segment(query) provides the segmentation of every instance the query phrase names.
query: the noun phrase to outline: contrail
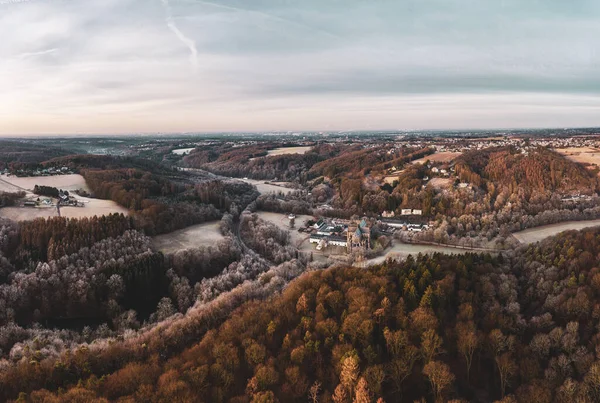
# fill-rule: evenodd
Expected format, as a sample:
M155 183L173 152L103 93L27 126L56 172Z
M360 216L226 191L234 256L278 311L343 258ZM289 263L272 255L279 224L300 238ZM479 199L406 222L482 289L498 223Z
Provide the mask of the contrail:
M340 39L340 37L326 30L318 28L272 14L264 12L222 4L215 3L210 1L202 0L187 0L187 2L205 5L232 11L243 12L256 15L269 20L275 21L300 28L307 31L316 32L329 37L337 39Z
M194 41L186 36L177 26L173 17L171 8L169 0L161 0L165 9L166 15L166 25L177 37L190 51L190 61L195 72L198 65L198 54L196 46ZM26 0L20 0L23 1L28 1Z
M0 6L7 5L22 3L30 2L36 0L0 0Z

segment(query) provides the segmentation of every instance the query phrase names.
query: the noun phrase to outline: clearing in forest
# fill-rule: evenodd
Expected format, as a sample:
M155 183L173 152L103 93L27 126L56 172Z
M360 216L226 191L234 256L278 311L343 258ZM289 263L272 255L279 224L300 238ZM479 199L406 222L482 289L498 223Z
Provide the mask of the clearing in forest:
M412 161L413 164L417 163L422 164L428 160L432 162L449 162L456 158L462 154L461 152L438 152L431 155L426 156L422 158Z
M221 222L217 220L195 225L166 234L156 236L152 238L152 243L156 249L164 253L173 253L182 250L190 249L202 246L209 246L214 245L220 240L224 239L219 229L219 223Z
M568 159L575 162L583 164L589 164L597 166L600 166L600 150L595 148L585 147L578 148L576 147L569 148L563 148L554 150Z
M312 147L308 146L300 146L298 147L285 147L268 150L267 155L270 156L280 155L295 154L304 154L309 151Z

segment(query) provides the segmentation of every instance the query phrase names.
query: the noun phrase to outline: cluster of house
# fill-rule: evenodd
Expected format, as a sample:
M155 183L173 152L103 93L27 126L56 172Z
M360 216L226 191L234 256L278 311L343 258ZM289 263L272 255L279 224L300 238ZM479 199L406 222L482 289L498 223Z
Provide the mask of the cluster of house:
M63 206L82 207L85 205L80 201L74 197L70 195L68 191L59 190L59 205Z
M66 175L75 173L67 167L63 167L57 168L53 167L49 167L44 169L34 169L26 170L20 169L15 171L11 171L5 168L0 174L7 175L14 175L18 177L43 176Z
M571 202L584 201L588 201L592 200L592 196L588 195L575 194L573 195L565 196L560 199L564 202Z
M421 232L430 228L430 224L418 223L410 223L403 220L396 219L389 217L382 216L379 221L379 222L393 228L411 232Z
M443 176L448 177L450 176L450 172L454 173L455 169L454 167L450 167L449 170L444 168L440 168L433 166L435 167L431 167L431 172L434 173L438 173L442 175Z
M322 250L329 246L333 246L344 247L348 253L367 250L371 247L371 225L364 217L361 221L353 220L331 220L319 219L313 226L313 231L310 236L309 242L316 245L316 250Z
M423 213L421 209L401 209L400 214L402 216L408 216L412 215L421 216ZM392 218L396 216L395 212L393 211L385 211L381 214L383 218Z
M83 202L74 197L70 195L68 191L59 190L57 207L61 207L59 206L83 207L85 206ZM55 205L50 198L39 198L35 199L31 199L27 200L23 203L24 207L38 207L36 206L52 207Z

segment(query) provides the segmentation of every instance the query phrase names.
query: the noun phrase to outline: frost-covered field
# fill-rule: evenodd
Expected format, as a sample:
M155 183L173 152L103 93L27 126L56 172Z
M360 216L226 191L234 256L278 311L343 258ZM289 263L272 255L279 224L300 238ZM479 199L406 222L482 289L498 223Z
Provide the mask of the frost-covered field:
M158 250L164 253L170 253L201 246L208 246L216 244L220 240L224 238L219 230L219 225L220 221L212 221L192 226L166 234L155 236L152 240L154 247Z
M513 236L520 242L526 244L534 243L542 240L548 237L559 234L561 232L569 230L582 230L582 229L596 226L600 226L600 219L595 220L579 221L572 221L553 224L532 228L513 233Z
M1 175L0 178L0 186L2 186L2 182L7 182L17 187L32 191L36 185L55 187L56 188L70 191L75 190L82 189L89 191L84 178L78 174L70 174L68 175L45 176L25 177L21 177Z
M461 155L463 153L457 152L438 152L427 156L417 160L412 161L412 163L423 163L428 160L432 162L447 162L451 161Z
M184 148L182 149L176 149L172 151L173 154L180 155L186 155L190 153L196 148Z
M275 155L298 154L304 154L310 150L312 148L309 146L301 146L299 147L285 147L273 149L268 151L268 156Z

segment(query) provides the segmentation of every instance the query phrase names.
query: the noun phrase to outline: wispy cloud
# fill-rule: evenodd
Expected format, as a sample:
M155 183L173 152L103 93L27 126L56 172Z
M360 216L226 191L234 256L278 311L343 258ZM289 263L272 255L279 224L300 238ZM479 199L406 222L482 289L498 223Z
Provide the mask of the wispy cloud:
M467 127L577 125L600 125L600 1L578 0L576 8L560 0L481 2L470 0L391 1L385 0L305 0L297 2L282 0L77 0L0 0L0 119L0 133L59 132L91 131L95 132L311 129Z
M31 1L36 1L34 0L0 0L0 6L7 5L22 3L30 2Z
M57 48L50 48L52 49L41 50L43 51L30 52L26 52L18 55L17 58L22 59L32 58L35 57L42 56L55 53L60 49Z

